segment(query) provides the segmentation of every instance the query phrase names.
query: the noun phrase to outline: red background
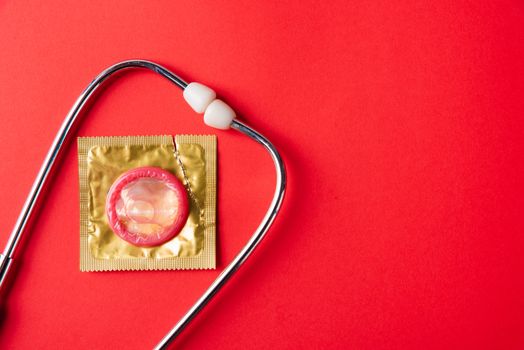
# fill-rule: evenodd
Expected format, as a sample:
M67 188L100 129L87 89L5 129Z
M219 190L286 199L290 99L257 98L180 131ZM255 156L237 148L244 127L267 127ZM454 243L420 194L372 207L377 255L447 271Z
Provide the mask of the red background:
M175 344L188 349L291 349L318 348L345 349L524 348L523 166L524 144L524 6L522 1L467 1L404 2L342 1L302 1L243 3L191 1L136 2L104 1L0 2L0 213L0 239L5 243L34 178L62 120L81 91L104 67L126 58L147 58L168 66L190 81L196 80L212 86L245 120L267 135L283 153L289 174L288 194L274 227L249 261ZM260 220L271 197L275 179L269 158L260 147L233 132L219 132L218 271L79 273L79 217L76 143L69 145L17 261L16 283L2 300L0 347L21 349L54 348L152 348L242 247ZM133 72L115 81L91 110L77 133L84 136L201 133L212 133L185 104L178 89L150 72Z

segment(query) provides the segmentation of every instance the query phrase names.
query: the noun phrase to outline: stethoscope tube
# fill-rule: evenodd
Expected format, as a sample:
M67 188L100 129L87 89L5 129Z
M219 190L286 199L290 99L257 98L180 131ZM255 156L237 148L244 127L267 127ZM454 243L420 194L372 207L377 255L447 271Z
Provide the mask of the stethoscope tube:
M3 254L0 254L0 290L5 283L17 248L44 187L62 149L72 135L71 131L78 122L78 117L92 96L110 76L125 69L134 68L145 68L155 72L167 79L183 90L187 87L187 83L178 76L167 69L155 63L144 60L128 60L116 64L106 69L93 80L81 94L66 117L48 153L33 185L9 239ZM283 161L277 150L268 139L245 124L234 119L230 127L262 145L269 153L274 163L276 170L276 186L274 195L269 208L260 224L248 242L240 252L210 286L191 308L160 342L155 349L165 349L187 326L190 322L205 306L246 260L264 237L274 220L280 208L284 196L286 184L286 175Z

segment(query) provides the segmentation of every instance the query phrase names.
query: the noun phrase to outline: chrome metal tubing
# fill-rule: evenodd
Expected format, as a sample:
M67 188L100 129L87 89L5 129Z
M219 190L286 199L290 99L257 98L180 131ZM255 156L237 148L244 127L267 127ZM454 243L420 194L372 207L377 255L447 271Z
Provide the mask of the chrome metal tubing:
M160 65L146 60L128 60L116 64L108 68L98 75L87 87L79 97L66 117L48 153L33 185L9 239L3 254L0 254L0 290L5 282L18 245L40 196L50 174L63 147L71 136L71 131L78 122L80 114L96 90L112 75L122 70L130 68L145 68L157 73L170 81L182 90L187 86L186 82L178 76ZM263 146L269 153L274 163L276 170L276 186L275 193L269 208L261 223L248 242L240 252L211 285L193 306L155 348L164 350L214 296L218 291L232 276L244 262L264 237L274 220L280 208L284 196L286 184L286 175L283 161L275 148L265 137L241 122L234 120L230 127L247 136Z
M0 254L0 290L5 283L6 278L12 264L13 258L17 247L23 234L44 186L60 152L70 135L71 130L77 121L79 115L85 105L96 90L112 75L124 69L133 68L146 68L159 74L167 79L183 90L188 85L185 81L165 68L155 63L144 60L128 60L116 64L108 68L97 76L87 87L79 97L66 117L51 147L37 176L28 196L9 239L3 254Z
M279 153L269 140L248 126L234 119L231 127L259 143L269 152L274 163L276 171L276 186L274 195L271 204L262 221L248 242L240 252L210 286L205 292L182 318L160 342L154 349L161 350L166 349L185 328L196 315L202 310L218 291L232 276L251 254L265 236L276 216L283 200L286 186L286 174L284 164Z

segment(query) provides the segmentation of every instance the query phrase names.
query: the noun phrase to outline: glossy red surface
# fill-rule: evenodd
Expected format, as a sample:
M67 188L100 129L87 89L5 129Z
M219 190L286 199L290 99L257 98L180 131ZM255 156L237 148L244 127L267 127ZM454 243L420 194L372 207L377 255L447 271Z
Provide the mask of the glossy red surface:
M189 213L188 195L184 186L179 179L168 171L155 167L141 167L127 171L115 180L107 195L106 213L110 227L122 239L134 245L147 247L156 246L168 241L178 234L185 224ZM151 229L150 223L156 224L156 232L140 232L141 224L148 224L147 229ZM126 188L127 192L125 197L121 195ZM146 182L136 184L137 180ZM129 185L136 186L130 190ZM127 225L132 224L132 229Z

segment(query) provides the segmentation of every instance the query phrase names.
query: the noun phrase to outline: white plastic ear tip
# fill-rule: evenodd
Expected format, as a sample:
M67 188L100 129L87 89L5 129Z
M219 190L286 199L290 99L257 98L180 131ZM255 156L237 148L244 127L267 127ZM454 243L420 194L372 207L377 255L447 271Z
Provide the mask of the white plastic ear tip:
M233 109L224 102L216 98L206 109L204 115L204 123L212 127L219 129L228 129L236 115Z
M208 87L200 83L192 82L184 89L183 94L184 98L194 111L198 113L203 113L216 97L216 93Z

